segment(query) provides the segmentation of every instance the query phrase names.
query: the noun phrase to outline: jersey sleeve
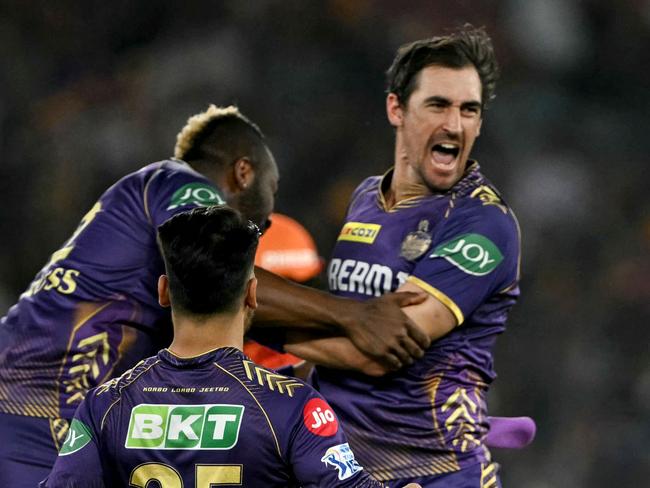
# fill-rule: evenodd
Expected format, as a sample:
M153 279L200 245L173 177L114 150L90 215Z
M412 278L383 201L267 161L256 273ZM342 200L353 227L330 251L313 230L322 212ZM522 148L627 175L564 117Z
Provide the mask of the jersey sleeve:
M429 251L419 260L407 280L421 287L445 304L455 316L459 325L482 303L493 294L516 284L518 279L520 250L519 230L514 216L511 211L499 206L478 204L452 213L433 237L433 241Z
M87 397L79 406L70 424L67 436L51 471L47 478L39 484L39 488L66 488L70 487L101 488L105 487L100 451L98 426L94 420L96 416L92 410L91 403Z
M163 167L153 174L146 184L144 192L145 210L149 219L155 228L176 214L190 210L196 207L224 204L226 202L217 188L207 179L192 170Z
M346 214L349 214L355 207L358 202L359 197L366 192L374 188L379 184L381 180L381 176L371 176L362 181L356 188L353 192L350 198Z
M370 477L357 462L334 411L320 394L311 389L306 399L290 418L295 419L290 438L289 451L289 461L299 484L304 488L329 487L365 487L372 488L385 486Z

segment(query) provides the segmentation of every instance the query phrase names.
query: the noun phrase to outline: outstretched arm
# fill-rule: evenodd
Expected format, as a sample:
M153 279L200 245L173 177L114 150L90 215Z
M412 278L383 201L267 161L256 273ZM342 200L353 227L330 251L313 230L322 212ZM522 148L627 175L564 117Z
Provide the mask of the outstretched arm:
M290 331L287 335L287 342L284 346L285 350L312 363L332 368L358 371L370 376L380 377L393 370L400 369L387 366L365 354L355 347L349 338L343 336L333 337L329 336L321 337L308 331Z
M334 368L355 370L371 376L381 376L396 368L388 366L359 350L348 338L343 336L331 337L316 334L312 331L291 331L287 336L287 343L284 348L293 354L316 364ZM404 307L403 311L420 329L426 332L431 340L435 340L443 336L453 329L457 322L454 316L448 308L436 298L428 294L425 299L419 303ZM411 283L406 283L397 291L416 293L420 290L417 286Z
M401 307L419 303L427 297L421 292L411 293L389 293L377 298L361 302L337 296L291 282L274 274L257 267L255 271L258 281L258 300L259 304L254 321L254 326L278 326L308 330L326 332L331 335L348 337L352 343L374 360L393 369L412 363L413 359L421 357L430 344L430 338L402 311Z

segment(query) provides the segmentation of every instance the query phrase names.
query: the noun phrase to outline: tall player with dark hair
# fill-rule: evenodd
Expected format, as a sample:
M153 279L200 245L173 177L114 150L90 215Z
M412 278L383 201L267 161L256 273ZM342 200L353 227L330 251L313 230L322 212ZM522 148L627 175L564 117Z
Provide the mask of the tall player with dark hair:
M211 106L204 112L191 117L176 138L175 158L151 164L117 181L99 199L70 238L56 251L0 324L0 438L13 441L0 443L0 486L32 487L47 474L67 433L68 422L88 390L121 373L170 342L171 328L169 312L158 306L155 283L164 266L156 242L156 227L177 213L194 208L227 202L263 228L272 209L278 184L278 169L261 130L234 107L222 108ZM350 336L363 349L397 367L411 360L411 355L421 355L429 340L401 311L398 305L413 298L408 295L383 297L371 303L358 303L296 285L260 270L260 319L286 326L315 327ZM389 317L388 324L376 329L377 317ZM284 319L291 312L295 321Z
M356 350L347 338L304 340L287 348L290 352L327 367L317 367L317 386L339 415L360 463L377 478L390 484L415 481L426 487L472 487L493 488L499 485L497 470L485 442L489 426L486 399L488 389L495 376L492 353L496 338L505 329L507 314L519 295L520 238L516 218L496 188L485 178L477 162L469 159L489 102L493 99L498 68L490 39L483 29L466 28L450 35L417 41L400 47L388 72L387 117L395 132L394 166L383 175L366 178L354 193L328 269L330 291L342 296L361 300L391 291L426 292L427 299L403 310L433 341L423 357L406 369L377 378L386 372L382 366ZM366 373L341 373L341 366ZM333 358L346 357L344 364Z
M168 348L141 362L130 371L90 392L77 411L67 439L49 477L40 486L53 487L147 486L154 481L162 488L231 485L275 487L382 487L358 465L332 410L320 395L308 385L265 369L254 363L241 352L244 333L257 306L257 282L252 268L259 234L257 226L229 207L216 206L209 208L200 208L175 216L159 227L159 239L165 264L165 274L157 281L160 305L171 306L175 337Z

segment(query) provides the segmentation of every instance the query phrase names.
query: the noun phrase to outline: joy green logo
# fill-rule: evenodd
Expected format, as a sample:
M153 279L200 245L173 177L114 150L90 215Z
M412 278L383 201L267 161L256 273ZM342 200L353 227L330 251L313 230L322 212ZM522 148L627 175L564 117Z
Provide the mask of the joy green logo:
M187 205L209 206L226 203L224 201L216 190L208 184L195 182L184 185L173 194L167 210L170 210Z
M494 243L486 237L479 234L464 234L436 247L430 258L442 257L465 272L472 275L479 276L487 275L495 269L503 260L503 255Z
M80 421L76 419L73 419L69 427L67 435L63 444L59 452L60 456L68 455L78 451L90 442L92 438L90 428Z
M129 425L125 448L136 449L230 449L237 444L244 409L243 405L214 404L204 405L177 405L141 404L134 407L131 412Z

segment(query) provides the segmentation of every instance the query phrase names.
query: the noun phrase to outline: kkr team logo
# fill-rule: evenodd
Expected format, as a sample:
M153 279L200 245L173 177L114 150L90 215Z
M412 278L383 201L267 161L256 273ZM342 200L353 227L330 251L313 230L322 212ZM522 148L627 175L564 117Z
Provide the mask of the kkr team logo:
M350 241L368 244L372 244L381 229L381 225L377 224L354 222L347 222L343 227L339 235L338 240Z
M203 183L195 182L183 186L173 194L167 210L172 210L186 205L211 206L225 203L224 201L214 188L207 184Z
M344 443L329 448L321 459L321 460L326 466L330 466L336 468L338 472L338 476L339 480L344 480L349 478L363 469L357 462L351 449L348 443Z
M503 260L503 255L494 243L486 237L479 234L464 234L453 239L437 247L430 256L432 258L440 257L445 259L466 273L477 276L483 276L488 274L494 270Z
M91 431L84 423L76 419L73 419L68 430L68 432L64 442L59 452L59 456L64 456L75 453L84 447L92 440Z
M230 449L237 444L244 409L243 405L214 404L202 405L175 405L141 404L132 408L125 447L132 449L170 449L225 450Z
M401 245L400 256L411 261L416 259L423 255L428 249L432 241L431 235L429 233L429 224L428 220L421 220L418 225L418 230L408 233Z

